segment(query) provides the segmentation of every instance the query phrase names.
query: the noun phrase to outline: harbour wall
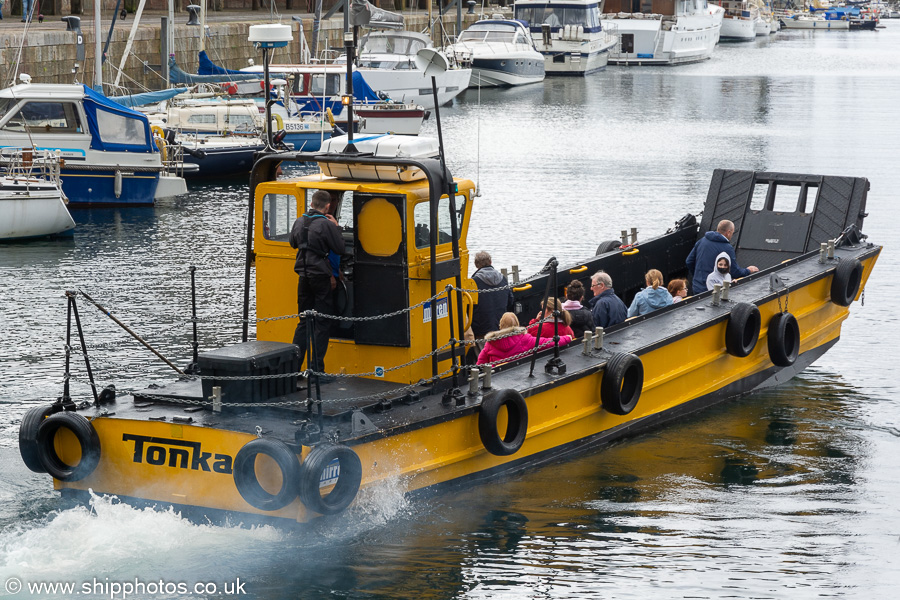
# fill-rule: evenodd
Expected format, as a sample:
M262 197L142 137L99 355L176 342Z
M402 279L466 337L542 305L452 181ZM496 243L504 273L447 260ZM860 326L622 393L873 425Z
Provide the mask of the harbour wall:
M28 73L35 83L68 83L79 82L92 85L94 77L94 45L93 24L88 16L81 21L84 45L85 60L78 64L77 72L73 73L76 63L76 31L65 31L65 25L54 18L39 26L35 23L25 34L20 27L0 29L0 81L4 86L10 83L15 73ZM250 25L270 22L268 10L228 14L209 13L206 50L213 62L226 68L237 69L247 66L250 59L260 64L263 55L247 41ZM166 87L162 77L160 31L162 14L144 14L137 31L119 84L132 92L160 89ZM186 26L186 15L176 13L174 31L175 61L186 72L196 74L201 43L199 26ZM131 19L116 24L109 46L108 58L103 67L103 79L107 85L114 80L132 25ZM321 22L317 49L343 49L343 14L337 13L332 18ZM292 25L294 39L288 46L271 52L271 63L295 63L300 62L299 24L291 20L291 15L281 14L281 22ZM404 15L407 30L422 31L427 28L427 13L408 13ZM446 36L456 36L457 18L455 8L442 17ZM307 43L312 44L313 18L308 14L302 14L302 30ZM476 15L467 15L463 9L463 30L476 20ZM101 43L105 43L109 25L109 19L101 25ZM440 44L440 27L434 26L432 31L436 46ZM107 87L106 93L116 93Z

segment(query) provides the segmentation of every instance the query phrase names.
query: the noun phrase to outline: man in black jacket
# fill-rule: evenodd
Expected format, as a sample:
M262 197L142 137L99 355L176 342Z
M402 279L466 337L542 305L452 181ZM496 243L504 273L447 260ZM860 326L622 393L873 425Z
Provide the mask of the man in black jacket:
M332 198L328 192L320 190L314 193L310 201L310 210L295 221L290 234L290 245L297 250L295 269L299 276L298 289L298 302L299 314L311 309L320 313L334 315L333 292L337 283L335 270L329 256L330 252L338 257L344 253L344 243L340 228L334 216L328 213ZM315 322L313 358L308 361L308 368L318 372L324 372L324 358L328 345L331 320L319 317ZM301 316L292 341L301 349L301 361L307 352L307 320Z
M478 303L474 306L471 326L473 335L479 339L484 338L485 334L498 329L500 319L504 312L511 310L513 303L513 296L506 279L502 274L492 267L492 258L486 251L480 251L475 255L474 262L476 270L472 277L478 287Z

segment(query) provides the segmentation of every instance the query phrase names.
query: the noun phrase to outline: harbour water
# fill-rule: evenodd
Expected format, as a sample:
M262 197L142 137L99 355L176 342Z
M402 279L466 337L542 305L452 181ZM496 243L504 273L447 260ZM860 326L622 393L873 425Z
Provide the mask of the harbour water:
M145 512L99 497L90 509L63 505L46 476L29 472L18 457L18 422L29 406L57 398L62 388L66 316L64 290L81 288L180 365L190 360L190 264L197 267L201 351L238 340L247 188L243 180L195 185L188 196L151 209L77 211L73 240L0 245L0 598L72 598L75 594L28 593L28 584L59 581L92 586L78 598L123 598L123 584L144 583L133 598L588 598L893 598L900 587L900 476L895 465L900 435L896 339L900 231L894 199L900 184L897 100L900 96L900 21L886 21L887 29L871 32L784 32L746 44L721 44L710 62L675 68L613 68L585 79L553 79L524 89L469 91L441 115L452 172L478 179L482 194L475 206L468 248L490 250L496 266L518 265L525 275L538 271L551 255L568 265L594 253L597 244L635 226L644 238L665 230L686 213L700 213L714 167L863 176L871 181L864 232L885 248L861 303L854 304L838 345L799 377L781 387L727 403L647 435L514 477L417 500L403 499L401 483L372 492L376 509L328 518L300 532L190 523L172 512ZM169 377L171 371L91 306L78 304L99 381L126 389ZM150 593L152 583L185 584L190 592ZM87 398L83 369L76 367L72 393Z

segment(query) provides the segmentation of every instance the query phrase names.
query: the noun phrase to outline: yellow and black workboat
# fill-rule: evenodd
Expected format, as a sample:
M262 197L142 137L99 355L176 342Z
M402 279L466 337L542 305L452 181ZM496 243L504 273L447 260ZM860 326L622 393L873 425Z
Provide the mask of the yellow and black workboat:
M624 239L602 243L596 255L566 267L551 259L539 275L510 283L517 313L531 317L547 296L560 297L575 278L585 283L601 268L612 276L617 293L628 303L643 286L645 271L656 267L668 278L687 275L684 262L699 237L724 218L736 223L733 242L740 264L756 264L760 271L730 284L586 336L564 347L544 348L490 368L467 365L462 340L478 298L477 285L468 275L467 239L476 194L473 181L452 178L442 161L422 149L422 142L386 136L350 144L340 152L276 154L258 160L251 179L245 314L249 316L249 284L255 264L257 336L226 347L200 354L192 373L166 385L128 395L96 394L93 402L64 398L29 411L20 428L20 450L29 469L50 474L57 489L81 498L91 490L132 502L169 505L210 519L237 512L245 523L256 517L303 522L322 514L337 514L370 496L359 492L387 483L411 493L474 482L534 466L652 428L722 401L788 380L837 343L851 304L858 299L882 249L861 234L869 182L863 178L715 170L702 217L684 216L666 233L646 240ZM287 240L292 225L318 189L330 193L346 246L337 293L338 316L304 314L309 320L328 319L332 334L326 357L327 375L305 369L291 340L298 321L294 251ZM319 164L319 174L278 180L278 165L293 161Z

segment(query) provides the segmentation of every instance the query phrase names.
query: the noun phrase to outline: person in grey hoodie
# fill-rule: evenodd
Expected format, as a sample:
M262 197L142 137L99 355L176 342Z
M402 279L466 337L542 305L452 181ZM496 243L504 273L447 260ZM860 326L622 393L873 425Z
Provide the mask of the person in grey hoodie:
M492 267L491 255L484 251L480 251L475 255L474 262L476 270L472 277L479 291L477 304L474 306L471 327L474 336L480 339L490 332L498 329L500 319L504 313L512 309L513 303L513 295L503 274Z
M713 258L723 251L729 254L731 267L731 274L733 279L747 276L758 271L757 266L749 266L743 269L738 265L734 248L731 244L731 240L735 232L735 227L733 222L729 220L721 220L718 225L716 231L709 231L696 243L686 260L686 266L693 275L691 288L693 294L698 294L704 291L708 274L716 269Z
M706 283L707 290L712 290L716 284L722 285L725 281L732 282L732 277L730 271L731 265L731 261L727 252L721 252L716 258L716 268L707 276Z
M671 295L663 284L663 277L660 271L655 269L651 269L645 275L645 280L647 287L642 290L635 296L631 305L628 310L627 315L628 318L635 316L643 315L673 303L673 299Z

